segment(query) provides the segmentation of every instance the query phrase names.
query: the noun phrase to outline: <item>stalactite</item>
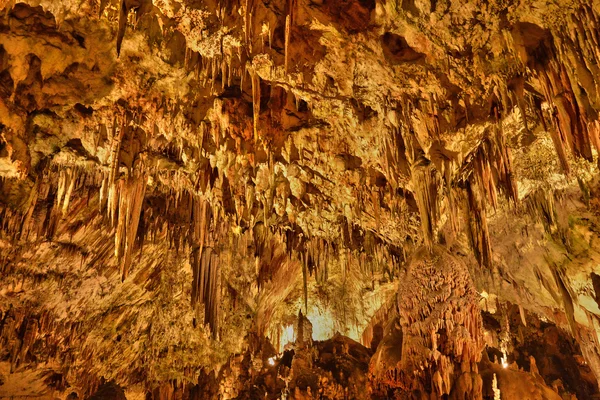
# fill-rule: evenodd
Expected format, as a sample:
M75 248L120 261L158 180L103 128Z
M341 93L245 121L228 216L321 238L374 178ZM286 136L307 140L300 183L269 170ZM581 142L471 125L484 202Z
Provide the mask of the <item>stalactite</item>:
M254 139L256 143L258 140L258 129L260 114L261 91L260 84L260 78L253 67L250 72L251 72L252 88L253 112L253 123Z
M61 168L58 172L58 180L56 194L54 198L54 203L49 216L50 221L49 222L47 232L48 237L52 237L56 228L60 220L67 212L71 196L78 178L77 177L76 169L69 167L65 168ZM34 210L30 210L31 214ZM27 228L24 225L23 228Z
M453 235L457 235L461 230L462 226L460 216L460 207L456 192L454 188L450 185L446 185L446 199L448 208L448 212L450 223L451 231Z
M211 221L214 220L212 211L210 205L207 200L195 197L192 200L191 215L192 227L190 236L192 252L191 251L192 279L191 304L195 305L199 303L204 305L204 313L205 323L210 325L213 337L216 338L218 331L218 314L220 286L220 276L219 259L217 254L213 248L207 245Z
M67 184L67 170L60 170L59 173L59 177L56 195L55 201L58 208L60 208L63 201L63 197L65 192L65 188Z
M306 256L303 252L302 255L302 263L303 285L303 294L305 310L306 314L308 311L308 268L307 263Z
M120 0L120 4L119 9L120 11L119 16L117 38L117 56L121 55L120 54L122 42L124 37L128 21L128 15L131 10L136 10L136 21L144 14L152 10L153 5L151 0Z
M268 33L269 49L273 49L272 48L273 30L270 25L270 23L269 22L268 29Z
M205 323L209 324L211 328L212 336L217 339L218 335L218 310L219 302L220 284L219 261L216 254L212 253L209 265L210 269L209 275L208 288L204 301L205 305Z
M32 217L36 206L40 197L40 182L41 178L37 176L34 186L30 192L30 196L28 200L28 209L23 219L23 222L21 226L19 237L20 240L27 240L30 233L32 229L31 224ZM2 228L1 223L0 228Z
M296 5L296 1L294 0L287 0L287 12L290 18L290 22L292 25L295 21L295 16L296 12L295 11Z
M476 258L480 265L492 268L492 252L491 245L487 223L487 218L484 203L477 192L478 186L472 187L472 183L466 183L467 213L465 218L465 222L468 228L468 236Z
M247 72L247 68L243 67L241 67L240 70L240 90L243 94L244 90L244 85L245 77Z
M118 203L116 182L115 182L118 174L119 164L119 158L122 141L125 133L126 127L128 124L125 117L122 118L122 124L120 129L116 128L118 123L116 117L113 121L111 147L109 158L109 167L110 165L109 173L106 184L103 183L103 186L107 192L108 214L113 227L115 224L116 211Z
M414 190L414 194L421 218L421 226L425 243L427 247L431 248L435 243L435 237L439 215L439 208L438 191L440 183L436 169L431 165L423 165L415 164L412 169L413 181L415 186Z
M542 222L547 232L551 233L555 232L558 227L557 225L558 221L558 216L555 203L554 194L547 190L541 188L527 196L524 206L528 215L532 217L536 220Z
M497 194L496 183L492 174L489 159L487 156L487 151L480 151L474 161L474 165L475 169L474 173L486 196L489 202L495 210L497 207ZM479 149L483 149L482 145Z
M227 87L231 87L232 78L233 78L232 56L230 56L232 55L228 56L228 61L227 65L228 69L227 74Z
M62 206L62 215L66 215L75 184L77 180L77 173L76 169L69 168L66 172L66 178L68 182L68 188L65 194Z
M496 124L495 129L495 134L491 141L493 144L493 151L492 162L494 169L494 174L499 186L501 187L506 198L514 204L518 203L519 198L516 179L513 172L512 161L512 156L506 142L505 136L500 124Z
M574 338L579 341L581 339L580 334L574 314L575 312L574 304L575 296L572 296L562 276L562 274L554 264L549 260L549 262L552 268L552 273L554 277L557 286L562 299L565 314L568 322L571 329L571 332Z
M399 187L405 181L409 179L411 172L409 164L407 160L405 143L401 133L401 127L392 127L390 130L390 135L384 138L383 148L385 153L382 158L384 159L386 172L386 176L392 184L392 187Z
M245 0L244 13L244 40L245 46L249 51L250 54L252 52L250 42L251 16L251 12L252 0Z
M289 49L290 43L290 35L291 28L290 15L286 15L285 25L285 29L284 50L284 54L285 62L284 67L285 73L288 73L289 69L289 57L290 47Z
M227 79L227 63L225 58L224 56L221 62L221 89L224 90L226 85Z
M379 192L377 189L373 189L371 193L371 199L372 201L376 226L379 227L381 223L381 214L380 197Z
M119 56L121 49L122 41L124 37L127 25L128 19L129 9L127 6L127 0L121 0L119 18L118 24L117 41L116 48L117 46L117 56Z
M126 279L128 274L131 263L132 253L139 224L147 183L147 178L145 174L140 174L140 176L133 176L126 180L120 180L118 184L119 205L118 210L118 222L115 235L115 255L120 261L122 281Z
M215 85L215 81L218 79L219 64L217 56L212 58L211 67L211 93L215 93L214 89Z

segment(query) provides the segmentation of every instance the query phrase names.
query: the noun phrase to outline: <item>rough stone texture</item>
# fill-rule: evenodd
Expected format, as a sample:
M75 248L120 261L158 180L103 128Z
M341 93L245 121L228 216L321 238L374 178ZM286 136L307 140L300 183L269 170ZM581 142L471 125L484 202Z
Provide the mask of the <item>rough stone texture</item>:
M381 385L380 392L387 393L389 388L399 388L401 392L411 392L417 394L439 397L452 394L454 398L481 398L481 379L477 374L477 364L480 360L483 344L482 320L476 294L467 267L441 247L436 247L430 252L424 248L417 250L413 255L407 266L407 271L399 283L398 300L399 323L402 340L400 344L394 347L401 349L400 356L389 363L385 356L390 353L386 346L381 346L373 359L374 380Z
M467 393L467 398L557 398L597 396L600 373L599 215L600 3L586 0L454 1L403 0L291 1L99 0L0 0L0 396L100 398L109 389L128 398L205 398L265 395L239 385L239 376L248 377L270 396L353 398L357 395L402 397ZM441 353L452 371L438 379L434 369L415 379L389 379L390 366L411 377L406 368L432 359L434 335L412 332L414 320L429 326L428 318L468 326L469 367L454 344ZM557 346L564 346L582 379L547 370ZM297 343L300 309L312 326L312 337ZM479 319L476 304L501 327L471 330ZM454 299L435 294L452 276ZM288 357L283 375L264 366ZM552 351L539 353L540 335L561 338L547 342ZM492 350L504 357L507 368L485 355ZM340 348L332 358L325 346L329 338ZM424 339L422 352L409 344ZM519 323L513 323L514 307L518 307ZM523 345L536 362L523 357ZM586 391L576 387L583 378Z

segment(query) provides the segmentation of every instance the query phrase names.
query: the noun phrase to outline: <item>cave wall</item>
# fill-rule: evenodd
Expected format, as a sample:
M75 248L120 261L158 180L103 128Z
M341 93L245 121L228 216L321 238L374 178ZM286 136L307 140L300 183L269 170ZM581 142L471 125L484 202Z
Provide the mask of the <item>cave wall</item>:
M3 376L34 374L40 396L53 391L85 397L112 383L128 390L125 395L190 393L203 385L232 397L232 363L246 372L253 368L241 355L283 351L301 310L312 323L312 339L325 341L338 332L377 351L374 336L393 350L402 339L393 339L395 320L406 332L413 311L398 306L415 293L401 290L413 260L441 249L460 265L470 303L501 314L505 304L517 304L525 322L530 314L546 320L573 340L596 380L600 377L598 282L598 151L600 147L598 113L599 4L591 1L520 1L515 3L467 1L319 1L67 0L0 1L0 361ZM483 393L489 392L494 368L501 390L512 379L550 388L552 382L506 373L492 361L468 371L482 376ZM373 373L371 389L390 384L405 391L416 389ZM435 393L451 394L456 381L449 374ZM18 380L0 386L1 396L21 385ZM486 345L507 351L508 339ZM473 354L471 364L485 363Z

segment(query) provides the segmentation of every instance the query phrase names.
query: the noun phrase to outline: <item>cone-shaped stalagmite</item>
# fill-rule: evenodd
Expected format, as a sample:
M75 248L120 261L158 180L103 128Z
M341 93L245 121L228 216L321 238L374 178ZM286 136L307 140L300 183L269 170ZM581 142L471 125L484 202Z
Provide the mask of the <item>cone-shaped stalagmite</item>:
M398 294L399 326L397 331L392 330L392 335L398 335L401 339L401 356L396 365L377 365L385 359L376 355L371 362L371 369L379 372L374 378L376 386L385 392L387 387L400 393L415 393L425 396L441 397L461 388L468 388L468 392L456 394L456 398L482 399L482 381L476 370L484 346L482 327L482 320L474 287L466 265L441 246L434 246L431 250L424 248L417 250L408 262L406 272L399 283ZM470 381L466 385L461 381Z

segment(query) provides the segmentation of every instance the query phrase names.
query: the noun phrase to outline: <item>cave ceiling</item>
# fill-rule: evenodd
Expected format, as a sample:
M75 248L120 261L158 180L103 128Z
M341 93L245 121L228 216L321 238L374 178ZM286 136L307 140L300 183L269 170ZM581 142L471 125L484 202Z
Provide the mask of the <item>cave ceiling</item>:
M600 142L600 1L535 0L285 0L0 0L0 397L90 396L99 390L124 390L128 398L173 398L260 398L241 382L246 379L276 397L287 390L292 398L355 398L425 393L459 399L503 398L560 399L597 397L600 372L600 181L598 173ZM268 361L283 365L282 352L297 343L286 378L265 379ZM347 355L346 363L331 372L322 354ZM300 384L301 371L318 369L319 384ZM518 393L522 387L532 387L530 397Z

